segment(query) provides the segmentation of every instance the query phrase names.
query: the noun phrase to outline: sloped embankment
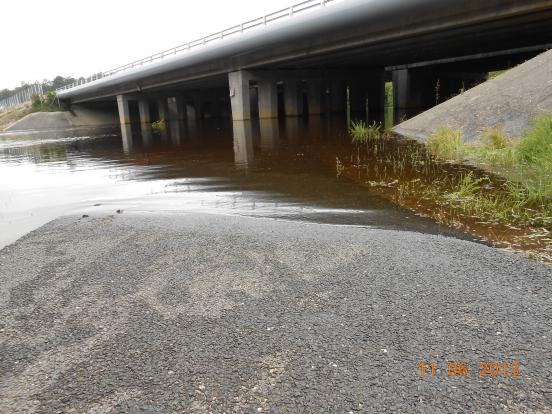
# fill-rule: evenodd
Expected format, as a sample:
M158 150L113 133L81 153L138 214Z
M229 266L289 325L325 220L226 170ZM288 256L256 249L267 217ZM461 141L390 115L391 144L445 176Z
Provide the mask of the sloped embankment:
M119 122L116 114L111 112L87 109L85 108L76 108L72 111L54 112L37 112L29 114L14 123L5 129L5 131L51 130L55 130L80 127L91 127L111 125L115 125Z
M440 128L444 127L462 131L464 141L469 142L478 141L484 131L489 128L500 128L505 136L512 137L518 137L524 135L531 127L534 118L543 113L552 113L552 49L518 66L495 78L473 88L395 127L394 131L404 136L424 141Z

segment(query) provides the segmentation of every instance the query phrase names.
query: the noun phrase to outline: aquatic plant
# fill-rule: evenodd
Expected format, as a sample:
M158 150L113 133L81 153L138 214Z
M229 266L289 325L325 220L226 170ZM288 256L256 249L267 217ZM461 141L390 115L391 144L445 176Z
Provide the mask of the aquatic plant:
M363 120L356 122L353 121L349 129L349 133L352 138L352 142L356 144L361 143L367 143L368 140L377 139L384 136L381 132L382 126L374 121L371 125L367 125Z
M152 125L153 132L158 133L164 133L166 130L166 123L165 119L160 119L160 120L153 122Z
M343 164L337 156L336 159L336 174L338 178L341 176L345 168Z
M439 157L454 161L468 159L473 162L485 164L490 169L511 181L518 182L525 188L524 192L527 196L527 201L533 203L552 203L552 115L542 115L535 120L531 131L525 136L515 140L507 139L499 128L489 129L484 131L481 144L467 144L462 142L460 131L447 128L442 128L435 132L427 141L427 146L432 153Z
M394 90L393 83L391 82L386 82L385 87L385 107L388 108L394 108Z

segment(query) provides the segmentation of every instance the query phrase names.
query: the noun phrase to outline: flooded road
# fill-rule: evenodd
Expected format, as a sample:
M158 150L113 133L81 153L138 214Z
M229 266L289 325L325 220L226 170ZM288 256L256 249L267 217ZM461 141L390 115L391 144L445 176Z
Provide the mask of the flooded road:
M125 129L81 130L8 134L0 135L0 247L10 244L26 233L59 216L70 213L87 214L122 211L159 212L206 212L345 225L368 226L465 237L462 233L415 214L401 207L353 179L336 175L336 157L340 154L355 154L342 119L312 118L308 120L292 119L236 123L211 120L189 124L171 125L167 133L155 134L149 129L140 130L139 126Z

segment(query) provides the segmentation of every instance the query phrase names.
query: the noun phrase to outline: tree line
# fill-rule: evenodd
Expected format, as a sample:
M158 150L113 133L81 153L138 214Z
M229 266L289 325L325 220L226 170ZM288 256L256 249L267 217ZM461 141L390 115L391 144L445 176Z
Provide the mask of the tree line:
M58 76L51 80L45 79L41 82L39 82L42 86L45 95L48 92L52 92L62 87L73 83L77 81L83 81L86 79L84 77L78 78ZM32 84L25 82L21 82L21 85L13 89L9 89L5 88L0 90L0 100L11 96L20 91L24 90ZM101 76L99 73L95 78L100 78Z

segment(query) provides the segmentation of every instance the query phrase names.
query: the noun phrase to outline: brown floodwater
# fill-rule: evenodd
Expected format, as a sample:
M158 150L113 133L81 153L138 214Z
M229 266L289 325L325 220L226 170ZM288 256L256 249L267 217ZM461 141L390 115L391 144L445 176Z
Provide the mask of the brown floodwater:
M464 220L464 225L432 215L432 204L397 197L396 190L401 183L418 179L462 174L464 167L437 164L425 165L423 161L405 156L414 144L395 137L365 146L355 146L348 135L344 117L235 122L215 120L169 125L167 132L156 134L149 128L129 127L121 131L117 128L2 134L0 141L0 247L13 242L26 233L61 215L113 212L117 210L140 212L195 212L305 221L337 225L349 225L421 232L482 241L504 238L504 229L493 226L483 226ZM507 242L498 247L510 247Z

